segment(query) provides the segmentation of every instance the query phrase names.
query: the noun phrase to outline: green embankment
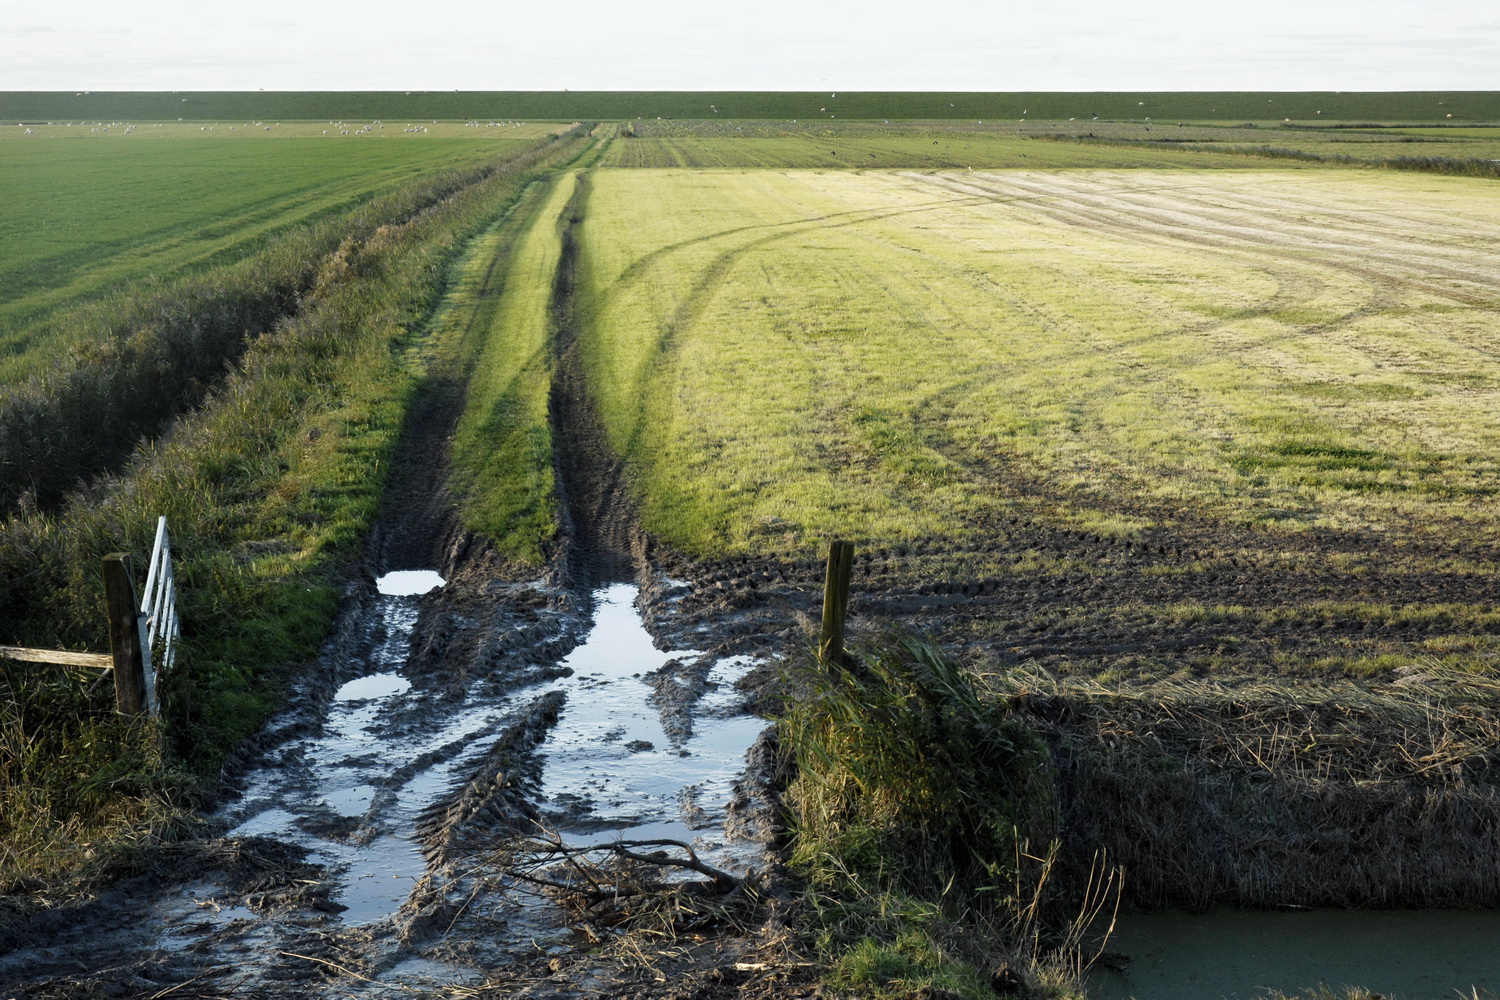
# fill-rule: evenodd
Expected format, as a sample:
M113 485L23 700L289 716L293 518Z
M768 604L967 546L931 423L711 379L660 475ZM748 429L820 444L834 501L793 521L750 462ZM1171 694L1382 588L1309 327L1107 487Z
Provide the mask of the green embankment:
M1320 92L807 92L452 91L328 92L10 92L0 93L0 122L97 121L330 120L403 122L436 119L625 120L663 118L807 118L819 115L858 119L902 119L1079 118L1235 121L1323 120L1365 122L1500 121L1500 91Z

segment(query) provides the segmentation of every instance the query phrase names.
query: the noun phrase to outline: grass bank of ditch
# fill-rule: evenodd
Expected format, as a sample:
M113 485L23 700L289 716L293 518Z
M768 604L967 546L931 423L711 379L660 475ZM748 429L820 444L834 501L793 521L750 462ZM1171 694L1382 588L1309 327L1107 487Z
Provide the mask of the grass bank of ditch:
M893 633L863 644L849 665L798 671L779 732L793 776L785 799L793 822L793 862L810 879L806 921L832 985L854 995L1081 996L1085 971L1105 951L1115 908L1308 907L1492 908L1500 899L1500 772L1496 766L1500 683L1433 663L1403 669L1393 682L1189 681L1103 683L1054 677L1040 669L995 669L978 660L962 662L929 640Z
M177 668L164 678L162 723L124 722L114 714L112 694L81 672L6 663L0 678L0 891L60 889L65 881L128 865L135 847L190 829L191 808L213 793L219 763L278 705L289 669L314 654L336 609L344 572L375 517L390 453L423 375L423 360L407 351L441 296L450 266L466 245L526 193L532 182L574 159L590 144L585 129L577 129L488 167L422 182L354 215L307 246L294 283L297 307L217 359L229 370L153 439L182 404L177 400L137 428L131 459L43 510L14 514L0 528L0 629L6 642L58 648L107 649L97 571L102 554L120 549L145 555L157 515L167 515L173 529L181 615L187 626ZM208 321L189 318L179 339L143 324L95 349L100 363L90 377L87 356L48 399L58 421L107 423L97 406L125 390L148 393L164 375L140 356L170 368L200 346L190 332ZM203 293L205 315L213 317L218 299L255 292L268 264L251 263L218 275L226 284L210 296L208 282L190 281L175 308L192 315Z

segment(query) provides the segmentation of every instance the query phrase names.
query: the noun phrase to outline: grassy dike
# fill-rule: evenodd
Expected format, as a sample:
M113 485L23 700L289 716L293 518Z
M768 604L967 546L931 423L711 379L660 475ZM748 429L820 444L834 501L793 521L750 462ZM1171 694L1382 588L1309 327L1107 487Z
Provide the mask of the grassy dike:
M146 552L156 515L166 514L173 526L181 614L188 628L177 669L165 679L163 723L128 723L114 716L111 693L78 672L8 665L0 678L0 888L62 891L68 880L120 870L138 847L191 829L190 809L212 793L219 764L278 704L290 670L314 654L336 609L343 572L376 515L388 460L423 368L410 351L444 290L450 266L468 243L522 196L534 180L575 159L590 143L580 128L468 179L405 216L351 231L320 258L297 311L248 344L224 382L113 476L69 497L56 511L16 515L0 527L0 600L8 642L75 648L105 649L98 561L108 551Z
M636 91L279 91L29 92L0 92L0 122L93 121L251 121L263 119L322 121L337 117L355 121L413 121L434 119L623 120L664 118L985 119L1026 117L1059 120L1093 118L1235 120L1298 120L1463 122L1500 120L1500 91L1329 92L1325 91L960 92Z

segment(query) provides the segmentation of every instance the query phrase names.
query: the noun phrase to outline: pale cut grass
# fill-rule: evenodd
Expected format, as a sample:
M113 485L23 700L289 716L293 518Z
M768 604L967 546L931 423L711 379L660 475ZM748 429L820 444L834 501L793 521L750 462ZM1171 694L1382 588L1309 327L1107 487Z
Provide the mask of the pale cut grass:
M1484 249L1500 234L1500 188L1466 179L1335 171L843 173L597 170L583 232L591 373L614 444L633 465L651 531L693 552L797 548L834 533L875 541L965 535L978 520L1020 506L1061 522L1124 534L1175 509L1294 531L1313 526L1411 530L1415 522L1490 531L1500 443L1500 381L1492 362L1500 283ZM1042 481L1053 495L1038 502L1015 483Z

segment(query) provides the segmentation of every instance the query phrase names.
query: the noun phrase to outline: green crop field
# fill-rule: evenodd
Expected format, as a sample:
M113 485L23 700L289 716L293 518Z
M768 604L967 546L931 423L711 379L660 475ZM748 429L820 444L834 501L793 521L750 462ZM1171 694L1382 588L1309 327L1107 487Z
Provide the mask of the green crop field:
M823 119L778 120L654 120L625 123L601 160L604 165L622 167L801 167L864 169L917 168L1089 168L1264 167L1268 150L1307 153L1304 165L1318 160L1375 166L1399 157L1437 157L1460 160L1490 160L1500 156L1500 130L1486 128L1407 130L1270 123L1265 125L1176 122L1019 119L955 121L840 121Z
M1192 165L1217 167L1265 165L1250 156L1206 156L1174 146L1114 145L1031 141L1073 134L1078 128L1062 123L996 122L870 122L656 121L627 123L600 162L610 167L672 167L876 169L1083 168L1171 168Z
M423 174L502 157L560 129L541 126L472 129L455 123L410 133L406 123L283 126L250 122L207 126L74 124L0 129L0 183L8 194L0 208L0 281L8 291L0 310L0 351L13 356L36 347L48 354L56 349L43 332L49 316L78 302L147 279L159 279L236 259L278 231L353 205ZM11 358L4 369L14 374L29 363Z

